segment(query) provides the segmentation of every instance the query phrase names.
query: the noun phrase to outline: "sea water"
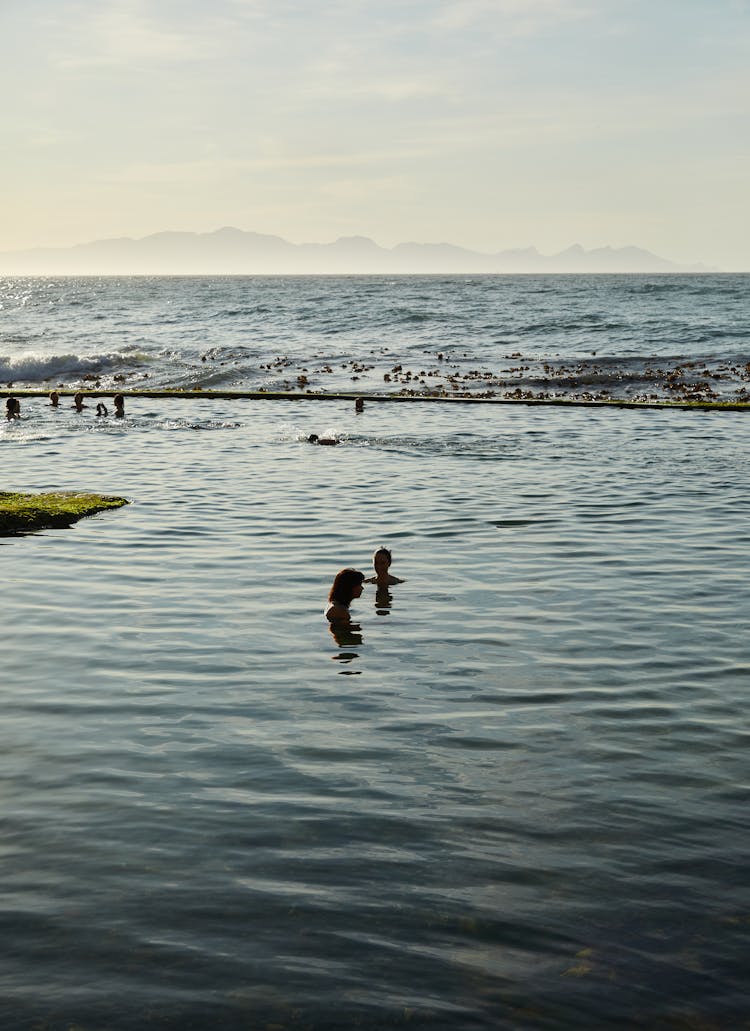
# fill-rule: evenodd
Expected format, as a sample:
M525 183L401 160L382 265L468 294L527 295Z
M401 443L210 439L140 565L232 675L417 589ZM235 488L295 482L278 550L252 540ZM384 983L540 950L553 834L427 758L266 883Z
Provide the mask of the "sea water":
M748 771L748 420L742 412L640 411L368 403L359 415L350 403L128 399L125 420L24 398L22 420L0 426L4 489L89 489L124 495L132 504L59 530L2 540L4 635L0 776L2 797L0 1025L10 1028L458 1028L736 1027L748 1017L746 961L750 903L746 886ZM394 551L393 572L406 580L383 595L370 586L352 608L359 629L334 638L322 615L334 572L347 564L369 571L373 549L383 543ZM120 318L131 328L140 316L129 305L138 285L128 280ZM320 449L304 442L310 432L336 432L340 446ZM271 364L276 349L259 347L258 364ZM50 359L69 351L47 341Z
M677 365L681 382L707 382L721 400L734 400L750 387L750 275L636 276L548 276L262 277L0 278L0 381L21 388L100 384L104 389L169 388L194 389L353 391L357 393L491 389L500 394L517 387L558 395L585 388L608 391L614 396L648 397Z

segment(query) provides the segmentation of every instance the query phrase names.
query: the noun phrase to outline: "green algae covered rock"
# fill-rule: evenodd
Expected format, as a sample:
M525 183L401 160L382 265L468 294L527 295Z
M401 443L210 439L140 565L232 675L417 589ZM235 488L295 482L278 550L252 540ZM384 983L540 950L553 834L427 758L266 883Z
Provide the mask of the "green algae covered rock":
M129 503L125 498L88 493L60 492L37 494L0 492L0 536L4 536L44 529L68 527L81 518L109 509L117 508Z

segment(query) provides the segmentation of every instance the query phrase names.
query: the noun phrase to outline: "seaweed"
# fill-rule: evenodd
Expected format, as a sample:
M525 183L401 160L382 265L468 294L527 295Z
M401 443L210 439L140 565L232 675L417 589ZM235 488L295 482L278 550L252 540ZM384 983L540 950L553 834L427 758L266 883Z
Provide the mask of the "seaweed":
M0 537L48 529L69 527L79 519L105 510L118 508L129 503L125 498L98 494L66 491L38 494L7 492L0 491Z

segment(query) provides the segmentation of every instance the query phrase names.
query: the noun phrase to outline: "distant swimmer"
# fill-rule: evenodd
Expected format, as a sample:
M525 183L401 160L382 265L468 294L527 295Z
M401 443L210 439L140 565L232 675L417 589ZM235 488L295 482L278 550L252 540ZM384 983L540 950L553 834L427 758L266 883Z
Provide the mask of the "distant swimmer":
M6 416L7 420L20 419L21 415L20 408L20 402L16 397L11 396L7 398L6 405Z
M364 573L351 568L345 568L336 575L328 599L329 603L325 612L326 619L331 623L342 623L347 624L351 622L349 607L353 600L360 597L363 591Z
M74 395L73 407L79 412L88 406L84 402L82 393L79 392Z
M115 410L114 414L116 418L123 418L125 414L124 407L124 396L121 394L116 394L113 399Z
M391 551L384 547L380 547L373 555L373 565L375 572L375 576L366 579L365 582L375 584L381 587L403 583L403 580L394 576L389 573L389 568L392 561Z
M355 399L355 412L360 413L364 411L364 400L361 396Z
M58 407L59 403L59 393L53 390L49 395L49 404L54 407Z
M96 408L96 417L104 417L108 416L108 409L104 403L98 402Z
M308 435L307 442L324 446L334 446L339 444L340 442L337 438L329 437L320 437L315 433Z

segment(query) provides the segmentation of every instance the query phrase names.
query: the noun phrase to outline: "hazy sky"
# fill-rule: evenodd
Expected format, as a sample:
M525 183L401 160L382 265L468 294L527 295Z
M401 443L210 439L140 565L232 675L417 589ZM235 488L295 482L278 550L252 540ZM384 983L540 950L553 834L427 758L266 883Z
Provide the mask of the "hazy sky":
M296 243L361 233L388 247L400 241L450 242L485 251L532 245L549 254L577 242L587 246L638 244L674 260L750 271L750 0L257 0L0 0L0 83L3 105L0 175L0 250L75 243L111 236L141 236L167 229L209 231L225 225L280 235Z

